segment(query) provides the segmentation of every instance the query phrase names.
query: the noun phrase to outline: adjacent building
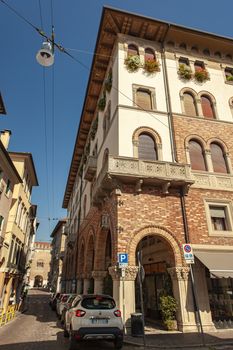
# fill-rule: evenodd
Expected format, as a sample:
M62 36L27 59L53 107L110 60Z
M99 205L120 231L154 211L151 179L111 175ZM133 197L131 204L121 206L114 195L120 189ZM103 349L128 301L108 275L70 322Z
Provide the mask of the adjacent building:
M35 234L35 224L36 220L35 213L36 211L31 202L31 196L33 187L38 186L38 182L33 160L31 153L13 152L8 152L9 155L18 173L18 177L22 180L20 182L14 185L10 183L6 191L12 192L12 200L9 213L9 218L6 225L6 231L4 239L4 243L2 249L2 257L4 261L1 267L1 272L4 277L1 293L2 297L2 307L5 311L9 303L9 302L18 303L22 289L26 281L27 268L29 268L28 261L28 250L30 250L33 235Z
M199 309L202 326L205 331L221 327L231 327L233 318L233 95L233 40L216 35L109 8L104 8L101 19L92 65L63 201L63 207L67 209L67 239L63 278L66 291L112 293L122 311L126 327L130 326L130 315L140 308L139 289L136 277L138 272L138 253L142 254L142 262L145 273L143 288L146 318L159 321L161 317L159 298L164 294L173 295L178 303L177 315L178 329L184 332L197 331L196 308ZM183 244L192 244L195 260L195 264L188 264L183 249ZM118 253L128 254L128 264L122 273L118 259ZM194 299L193 287L198 291Z
M59 220L52 233L50 237L52 238L51 247L51 253L50 276L50 280L49 284L53 292L59 292L63 289L62 282L62 274L65 251L66 234L65 229L66 223L66 219L61 219L63 220Z
M33 253L31 266L29 280L29 284L31 288L34 287L47 287L49 283L50 266L51 262L51 244L48 242L44 242L40 241L42 242L34 242L33 249Z

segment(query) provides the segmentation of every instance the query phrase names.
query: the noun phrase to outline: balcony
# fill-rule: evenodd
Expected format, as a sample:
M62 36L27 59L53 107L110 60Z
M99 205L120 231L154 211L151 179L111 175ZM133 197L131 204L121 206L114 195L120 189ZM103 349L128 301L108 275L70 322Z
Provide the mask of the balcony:
M195 182L192 176L190 165L184 164L179 164L160 161L152 161L140 160L135 158L117 157L109 156L108 161L102 169L93 188L93 203L98 202L101 196L103 197L116 186L116 182L119 182L135 184L135 191L140 193L142 184L160 187L162 193L167 194L170 187L188 187Z
M87 160L86 167L85 165L84 172L84 178L89 181L92 181L96 173L97 167L97 157L95 156L89 156Z
M192 172L192 175L195 182L193 186L193 187L198 188L212 189L219 190L233 191L233 175L231 174L221 174L202 172Z

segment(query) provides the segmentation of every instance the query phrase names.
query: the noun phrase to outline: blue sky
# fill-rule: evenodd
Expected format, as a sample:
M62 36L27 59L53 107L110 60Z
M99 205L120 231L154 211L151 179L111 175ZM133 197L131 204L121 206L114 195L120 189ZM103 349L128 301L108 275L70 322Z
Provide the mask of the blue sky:
M37 240L49 240L51 232L57 222L57 218L66 217L66 212L62 207L62 203L76 135L88 78L89 71L63 53L56 51L54 68L45 68L45 82L46 88L44 92L43 69L37 62L35 56L42 43L42 37L31 27L0 2L0 40L1 44L0 67L0 87L7 112L7 116L3 116L0 121L1 129L10 129L12 133L9 151L31 152L33 156L40 186L33 190L32 203L38 205L38 217L40 224L37 234ZM233 37L232 20L233 2L225 0L218 2L210 0L198 0L190 2L179 0L139 0L105 0L52 0L4 0L37 27L41 28L40 4L44 31L50 35L51 31L51 2L53 10L53 21L55 28L55 41L67 49L74 56L90 68L103 5L114 7L128 11L229 37ZM54 75L54 105L52 91L53 81Z

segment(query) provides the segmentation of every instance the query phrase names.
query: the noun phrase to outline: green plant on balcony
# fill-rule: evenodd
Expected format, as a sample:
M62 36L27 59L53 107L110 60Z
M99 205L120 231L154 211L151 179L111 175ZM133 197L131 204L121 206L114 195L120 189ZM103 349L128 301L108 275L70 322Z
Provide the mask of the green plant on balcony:
M181 79L187 80L190 80L192 77L192 71L190 67L184 64L181 64L179 65L178 74Z
M92 123L90 134L91 139L94 140L95 138L96 133L98 128L98 116L97 116Z
M210 80L209 74L207 70L204 68L199 68L199 69L195 71L194 76L194 77L196 80L196 81L200 82L204 82L208 80Z
M159 300L160 308L163 322L165 327L169 330L175 330L173 329L177 327L176 317L177 303L174 297L173 297L169 295L162 295Z
M233 75L227 75L226 78L226 80L230 82L233 81Z
M145 61L144 66L144 70L149 73L154 73L160 71L159 64L159 62L155 60L157 59L147 58Z
M105 91L110 92L112 87L112 71L109 71L108 76L104 83L104 85Z
M99 99L98 104L98 109L102 111L105 109L106 103L106 95L105 94Z
M128 70L128 71L133 72L137 71L141 66L140 56L138 55L129 55L125 60L125 64Z

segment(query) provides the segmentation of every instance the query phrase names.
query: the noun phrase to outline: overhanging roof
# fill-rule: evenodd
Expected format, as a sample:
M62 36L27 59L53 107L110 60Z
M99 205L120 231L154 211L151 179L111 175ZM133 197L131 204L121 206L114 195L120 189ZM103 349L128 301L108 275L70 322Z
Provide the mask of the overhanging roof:
M92 64L79 125L66 186L63 201L63 208L67 208L69 200L73 187L89 131L94 115L104 79L116 38L119 33L128 35L151 41L161 43L166 39L166 43L175 39L179 42L185 42L188 44L197 44L204 48L219 51L223 50L229 54L233 55L233 42L231 38L224 37L190 28L185 27L151 18L128 12L108 7L104 7L102 13L101 19L95 47Z
M208 268L210 272L214 277L223 278L233 278L233 250L231 251L199 250L194 250L194 253L197 258Z
M28 163L32 173L33 179L32 185L34 186L38 186L39 185L37 176L34 163L33 158L31 153L23 152L9 152L10 157L14 160L14 159L21 158L27 159L29 163Z

